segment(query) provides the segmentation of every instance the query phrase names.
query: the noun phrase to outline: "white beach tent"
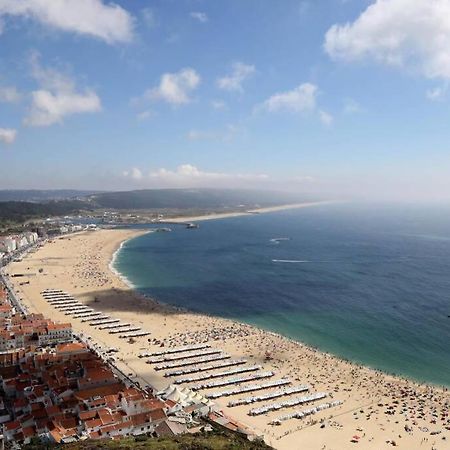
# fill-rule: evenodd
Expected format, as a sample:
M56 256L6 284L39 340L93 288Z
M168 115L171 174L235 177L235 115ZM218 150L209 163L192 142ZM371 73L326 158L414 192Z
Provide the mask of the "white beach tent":
M160 396L167 400L171 400L182 405L182 408L193 404L197 404L201 403L207 405L212 405L212 402L197 392L197 393L187 388L181 388L178 386L173 384L168 386L165 390L159 393Z

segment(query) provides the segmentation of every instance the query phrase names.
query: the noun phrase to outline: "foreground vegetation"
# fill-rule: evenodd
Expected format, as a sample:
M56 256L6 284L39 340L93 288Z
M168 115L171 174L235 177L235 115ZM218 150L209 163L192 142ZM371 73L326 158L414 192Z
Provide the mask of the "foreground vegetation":
M141 436L134 438L125 438L118 440L104 440L96 441L88 440L64 445L32 444L22 447L27 450L94 450L98 449L113 450L122 449L145 450L268 450L273 449L261 441L257 441L251 442L237 434L226 431L215 431L207 433L188 434L174 437L168 437L154 438L145 436Z

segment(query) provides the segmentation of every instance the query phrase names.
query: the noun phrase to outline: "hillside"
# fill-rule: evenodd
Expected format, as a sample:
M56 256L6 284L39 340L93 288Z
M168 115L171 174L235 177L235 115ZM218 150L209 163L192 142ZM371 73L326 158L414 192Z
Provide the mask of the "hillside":
M61 445L37 444L30 444L23 447L26 450L94 450L98 449L111 450L127 449L140 450L269 450L273 448L260 441L251 442L235 433L215 431L208 433L187 434L174 437L169 437L153 438L142 436L135 438L125 438L118 440L82 441L74 443Z
M0 227L4 227L20 224L32 219L40 219L49 217L71 215L87 211L92 212L105 210L140 211L172 213L176 215L203 214L210 212L227 212L317 200L306 195L269 191L264 191L221 189L151 189L145 190L94 193L82 191L0 191ZM12 198L22 199L2 202L1 198ZM56 200L48 200L53 195L62 197ZM62 198L66 195L76 194L74 198ZM39 201L31 201L31 199L43 199Z
M311 200L306 195L268 191L239 190L225 189L150 189L148 190L141 190L117 192L106 192L92 195L87 198L91 203L99 207L117 209L207 209L238 208L244 205L248 208L260 206L270 206Z
M45 202L57 200L78 199L95 193L99 191L85 190L76 190L63 189L59 190L0 190L0 202L18 201L19 202Z
M19 224L31 219L37 219L52 216L68 215L81 210L85 210L89 205L85 202L74 200L73 201L66 200L62 201L53 201L45 203L35 203L16 201L0 202L0 226L6 226L9 224Z

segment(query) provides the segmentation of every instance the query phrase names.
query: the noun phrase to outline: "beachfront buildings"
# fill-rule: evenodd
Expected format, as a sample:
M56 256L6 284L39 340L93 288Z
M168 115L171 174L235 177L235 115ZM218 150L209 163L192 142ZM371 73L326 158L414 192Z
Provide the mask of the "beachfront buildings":
M71 323L57 324L40 314L19 315L10 302L7 289L0 283L0 393L0 427L5 441L20 447L35 438L45 442L64 443L82 439L112 439L143 434L173 434L187 431L182 419L168 417L168 413L176 406L175 402L157 398L150 393L137 388L127 380L127 384L119 377L120 373L89 349L86 344L78 342L73 338Z
M18 235L14 235L0 236L0 252L6 253L8 254L20 249L24 248L30 245L32 245L38 241L38 234L34 232L26 232Z
M72 333L72 328L70 323L62 324L55 323L39 314L32 314L25 317L20 315L16 315L13 307L7 303L0 304L0 352L10 351L11 350L34 346L46 346L64 342L71 342L73 338Z
M26 316L17 313L15 309L10 302L6 288L0 282L0 352L4 352L27 347L39 347L53 345L66 342L71 342L73 338L71 323L56 323L51 320L47 319L41 314L30 314Z
M168 420L167 411L171 405L134 387L126 386L101 359L92 353L84 344L78 343L58 344L54 349L37 352L18 351L14 354L0 355L0 377L6 401L11 407L0 419L6 441L22 444L29 442L33 436L45 441L63 443L86 438L96 439L138 435L156 432L159 425Z
M10 253L14 252L17 248L17 246L15 238L11 236L0 236L0 251L4 253Z

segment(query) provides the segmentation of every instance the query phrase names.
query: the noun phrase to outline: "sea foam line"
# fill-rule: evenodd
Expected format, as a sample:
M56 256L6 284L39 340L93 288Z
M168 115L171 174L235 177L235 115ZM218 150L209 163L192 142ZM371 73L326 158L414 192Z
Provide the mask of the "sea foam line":
M110 271L124 282L129 288L133 290L138 290L137 286L132 283L128 278L116 269L115 264L116 264L117 258L120 252L123 248L126 242L131 239L127 239L123 241L122 241L117 249L113 254L110 262L108 266Z
M281 263L308 263L311 261L305 260L286 260L272 259L272 262Z

